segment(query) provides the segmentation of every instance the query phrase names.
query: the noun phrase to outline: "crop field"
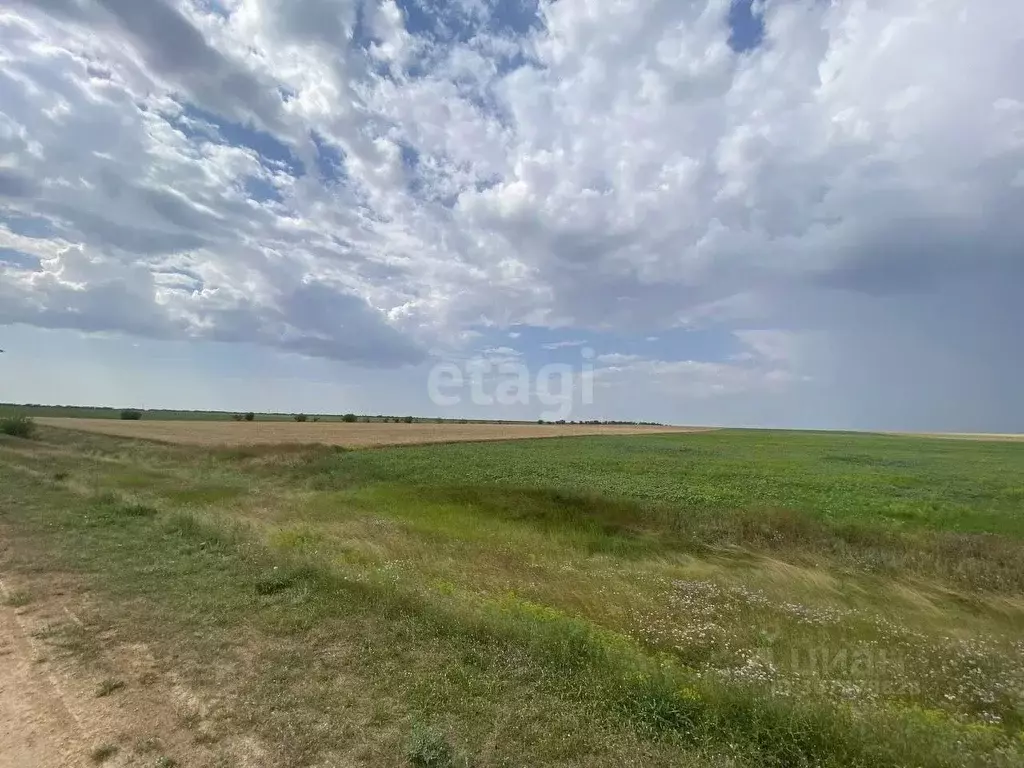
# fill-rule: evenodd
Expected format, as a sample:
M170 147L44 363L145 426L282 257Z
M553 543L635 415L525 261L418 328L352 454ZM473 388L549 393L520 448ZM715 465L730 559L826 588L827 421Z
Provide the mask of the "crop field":
M0 402L0 418L15 415L24 415L36 418L63 418L119 420L123 409L112 407L25 404L5 403ZM154 409L138 409L146 421L234 421L240 414L236 412L219 411ZM358 420L372 423L407 419L415 423L437 423L437 419L378 414L374 415L361 414ZM259 412L253 414L255 422L292 422L296 414L279 412ZM322 422L339 422L343 420L343 414L307 414L311 421L314 416ZM462 419L442 419L442 423L468 423ZM468 420L469 423L497 423L492 421ZM533 423L529 422L510 422L515 423Z
M590 435L688 432L701 428L637 426L618 425L445 423L388 423L296 422L292 421L246 422L175 420L154 421L148 420L132 421L80 418L46 418L39 419L42 424L110 435L201 446L224 446L298 444L321 444L348 447L501 440Z
M28 737L45 765L332 766L1021 766L1024 761L1024 444L886 435L721 430L348 449L323 445L182 445L42 426L32 439L0 438L0 755L17 755Z

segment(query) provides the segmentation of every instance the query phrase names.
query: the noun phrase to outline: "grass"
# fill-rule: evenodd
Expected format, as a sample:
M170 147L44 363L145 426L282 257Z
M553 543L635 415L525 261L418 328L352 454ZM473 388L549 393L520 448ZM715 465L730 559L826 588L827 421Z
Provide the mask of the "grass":
M85 656L99 642L147 642L159 658L173 659L185 683L237 703L217 724L225 733L252 734L267 748L267 764L464 765L1014 765L1024 758L1024 540L1019 495L1024 445L857 435L746 432L536 441L348 451L315 448L204 451L44 430L34 443L0 443L0 521L18 537L26 571L45 566L79 573L91 584L116 632L82 638L88 628L54 627L56 645ZM76 480L55 483L56 471Z
M90 753L90 758L93 763L100 764L104 763L118 753L119 749L117 745L111 744L103 744L93 749Z
M95 696L98 698L106 697L126 687L124 681L112 678L104 678L97 687Z
M445 734L438 730L417 725L410 736L407 751L409 762L415 768L453 768L456 764L456 755Z
M23 607L31 603L32 599L31 593L25 590L17 590L8 592L3 598L2 604L14 608L18 608Z
M33 437L36 429L35 424L31 417L21 414L0 416L0 434L18 438L29 439Z

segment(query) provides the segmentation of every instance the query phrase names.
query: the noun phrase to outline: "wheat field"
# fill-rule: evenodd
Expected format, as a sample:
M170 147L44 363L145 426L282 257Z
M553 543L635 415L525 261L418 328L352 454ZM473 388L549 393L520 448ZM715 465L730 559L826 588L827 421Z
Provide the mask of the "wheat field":
M287 444L324 444L351 447L563 437L568 436L648 434L704 431L709 428L614 425L571 425L421 423L265 422L189 421L181 420L153 421L124 421L108 419L38 418L37 422L50 426L111 435L198 446L231 446Z

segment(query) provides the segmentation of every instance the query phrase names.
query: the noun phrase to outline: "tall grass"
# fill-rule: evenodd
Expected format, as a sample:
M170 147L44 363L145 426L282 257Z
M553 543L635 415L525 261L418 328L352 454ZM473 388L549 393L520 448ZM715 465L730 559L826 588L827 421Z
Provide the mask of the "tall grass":
M32 438L36 432L36 428L35 423L32 418L24 415L16 415L7 417L0 418L0 434L26 439Z

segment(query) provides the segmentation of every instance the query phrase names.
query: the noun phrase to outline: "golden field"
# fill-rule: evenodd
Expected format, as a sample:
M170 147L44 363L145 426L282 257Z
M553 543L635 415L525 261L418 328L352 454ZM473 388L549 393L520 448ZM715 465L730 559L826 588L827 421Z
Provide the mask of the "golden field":
M672 433L704 431L708 428L613 425L570 425L422 423L372 423L259 421L253 422L174 420L160 421L125 421L108 419L54 418L37 418L38 423L50 426L104 434L182 444L208 446L270 445L275 444L324 444L353 447L474 441L485 441L591 435L615 435Z

